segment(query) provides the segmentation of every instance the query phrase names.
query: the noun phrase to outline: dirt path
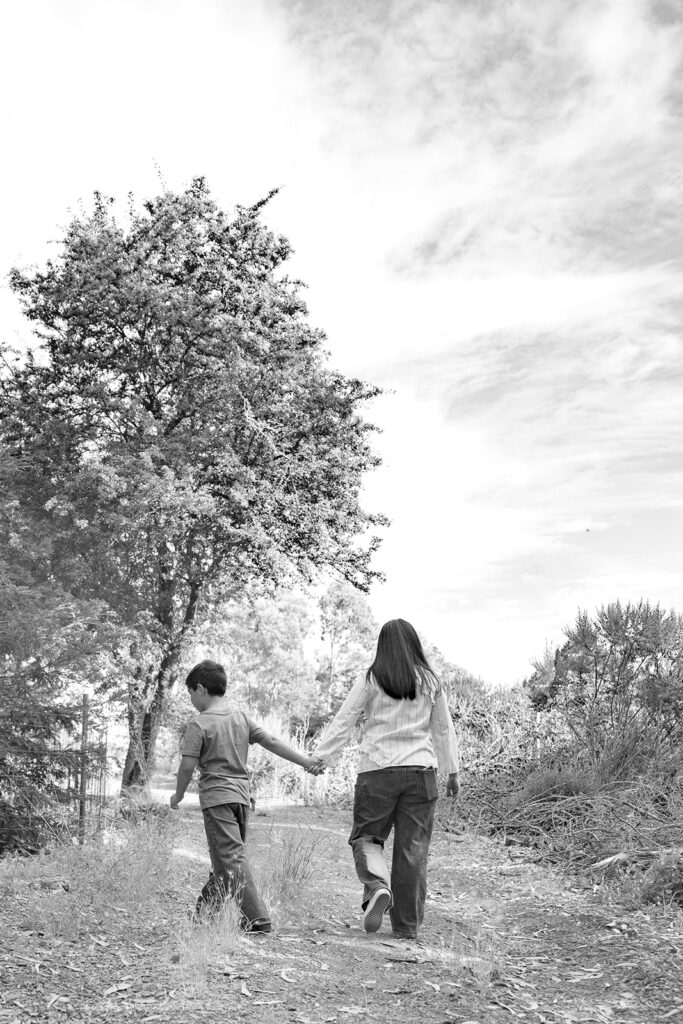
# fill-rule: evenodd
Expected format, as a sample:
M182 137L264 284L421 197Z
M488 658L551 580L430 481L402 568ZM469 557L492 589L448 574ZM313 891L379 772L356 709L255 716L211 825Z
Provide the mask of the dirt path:
M125 926L114 908L99 930L66 942L18 925L11 901L0 908L2 982L0 1022L42 1020L171 1022L248 1020L274 1024L342 1024L355 1018L392 1022L495 1024L505 1021L653 1024L683 1021L683 914L669 911L636 911L611 903L602 892L578 887L560 872L529 863L511 861L504 847L479 837L437 830L433 841L424 932L420 944L393 942L387 928L370 937L361 928L358 887L347 842L348 812L296 807L261 810L252 817L250 842L254 864L269 887L276 933L252 938L189 927L184 916L206 875L206 856L199 810L189 805L173 822L174 862L159 906ZM312 870L306 881L294 877L309 864ZM194 969L206 979L193 985Z
M419 946L393 942L387 928L370 937L361 929L359 891L347 843L348 813L308 808L280 808L254 814L250 839L256 865L281 845L284 830L315 838L314 858L319 867L308 883L295 909L280 908L276 940L260 941L245 962L251 987L272 999L272 1020L298 1019L313 1022L362 1016L399 1021L476 1021L480 1024L501 1020L642 1022L683 1021L683 915L628 910L561 873L532 863L512 862L505 848L482 838L437 830L432 847L425 926ZM189 845L200 854L205 853L196 833ZM281 978L284 963L297 985Z

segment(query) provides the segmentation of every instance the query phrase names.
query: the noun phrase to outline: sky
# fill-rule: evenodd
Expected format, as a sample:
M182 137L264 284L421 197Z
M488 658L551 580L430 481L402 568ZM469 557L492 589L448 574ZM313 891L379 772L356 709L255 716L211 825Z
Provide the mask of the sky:
M332 365L385 389L366 415L382 429L375 442L384 464L364 483L364 504L392 519L374 566L387 576L370 595L376 618L406 617L451 660L493 685L509 686L528 676L547 645L556 646L579 610L640 598L683 613L683 123L683 7L678 0L208 0L24 0L0 8L0 138L4 154L0 200L0 331L3 342L26 344L27 328L5 280L10 267L43 263L66 225L97 189L124 202L129 191L142 199L204 175L221 206L248 205L279 187L263 218L295 247L290 271L303 279L312 322L326 331Z

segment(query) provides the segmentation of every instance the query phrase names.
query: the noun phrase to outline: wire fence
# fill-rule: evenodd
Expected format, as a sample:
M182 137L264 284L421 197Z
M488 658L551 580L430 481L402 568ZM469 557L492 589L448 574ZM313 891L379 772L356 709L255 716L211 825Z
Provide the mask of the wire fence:
M82 842L91 819L100 822L107 799L108 753L107 743L108 739L106 728L91 729L89 699L84 695L82 710L80 740L75 743L73 737L65 733L57 739L55 747L69 755L67 762L66 797L78 811L79 829L79 838Z
M103 823L108 795L108 737L106 727L91 722L89 698L85 695L82 704L80 729L76 734L64 730L44 739L40 748L34 744L28 753L8 753L0 762L0 853L14 851L28 853L44 845L45 839L75 835L82 844L87 834L98 830Z

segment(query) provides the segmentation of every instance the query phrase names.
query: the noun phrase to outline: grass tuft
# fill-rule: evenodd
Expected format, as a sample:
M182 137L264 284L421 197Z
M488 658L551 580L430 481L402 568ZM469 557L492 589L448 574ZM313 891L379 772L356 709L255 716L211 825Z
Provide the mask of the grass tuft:
M189 916L178 926L173 938L176 951L171 960L178 965L181 987L186 994L201 994L214 984L217 976L229 976L235 972L230 963L232 957L245 935L239 928L237 907L233 901L229 900L218 915L209 915L199 924L192 923Z
M319 847L326 842L326 834L303 827L283 828L275 826L269 831L266 848L260 854L254 865L254 873L276 928L286 927L293 923L299 924L307 913L314 913L315 908L307 899L307 883L324 859Z
M676 904L683 907L683 848L676 848L660 852L647 869L642 880L641 891L642 900L646 903L653 903Z

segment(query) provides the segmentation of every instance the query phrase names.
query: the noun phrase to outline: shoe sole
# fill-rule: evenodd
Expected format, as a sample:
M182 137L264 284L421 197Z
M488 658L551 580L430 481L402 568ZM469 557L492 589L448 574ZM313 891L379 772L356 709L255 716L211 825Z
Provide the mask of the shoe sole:
M370 933L378 931L381 926L384 913L391 903L391 894L388 891L380 893L365 914L363 923L365 931Z

